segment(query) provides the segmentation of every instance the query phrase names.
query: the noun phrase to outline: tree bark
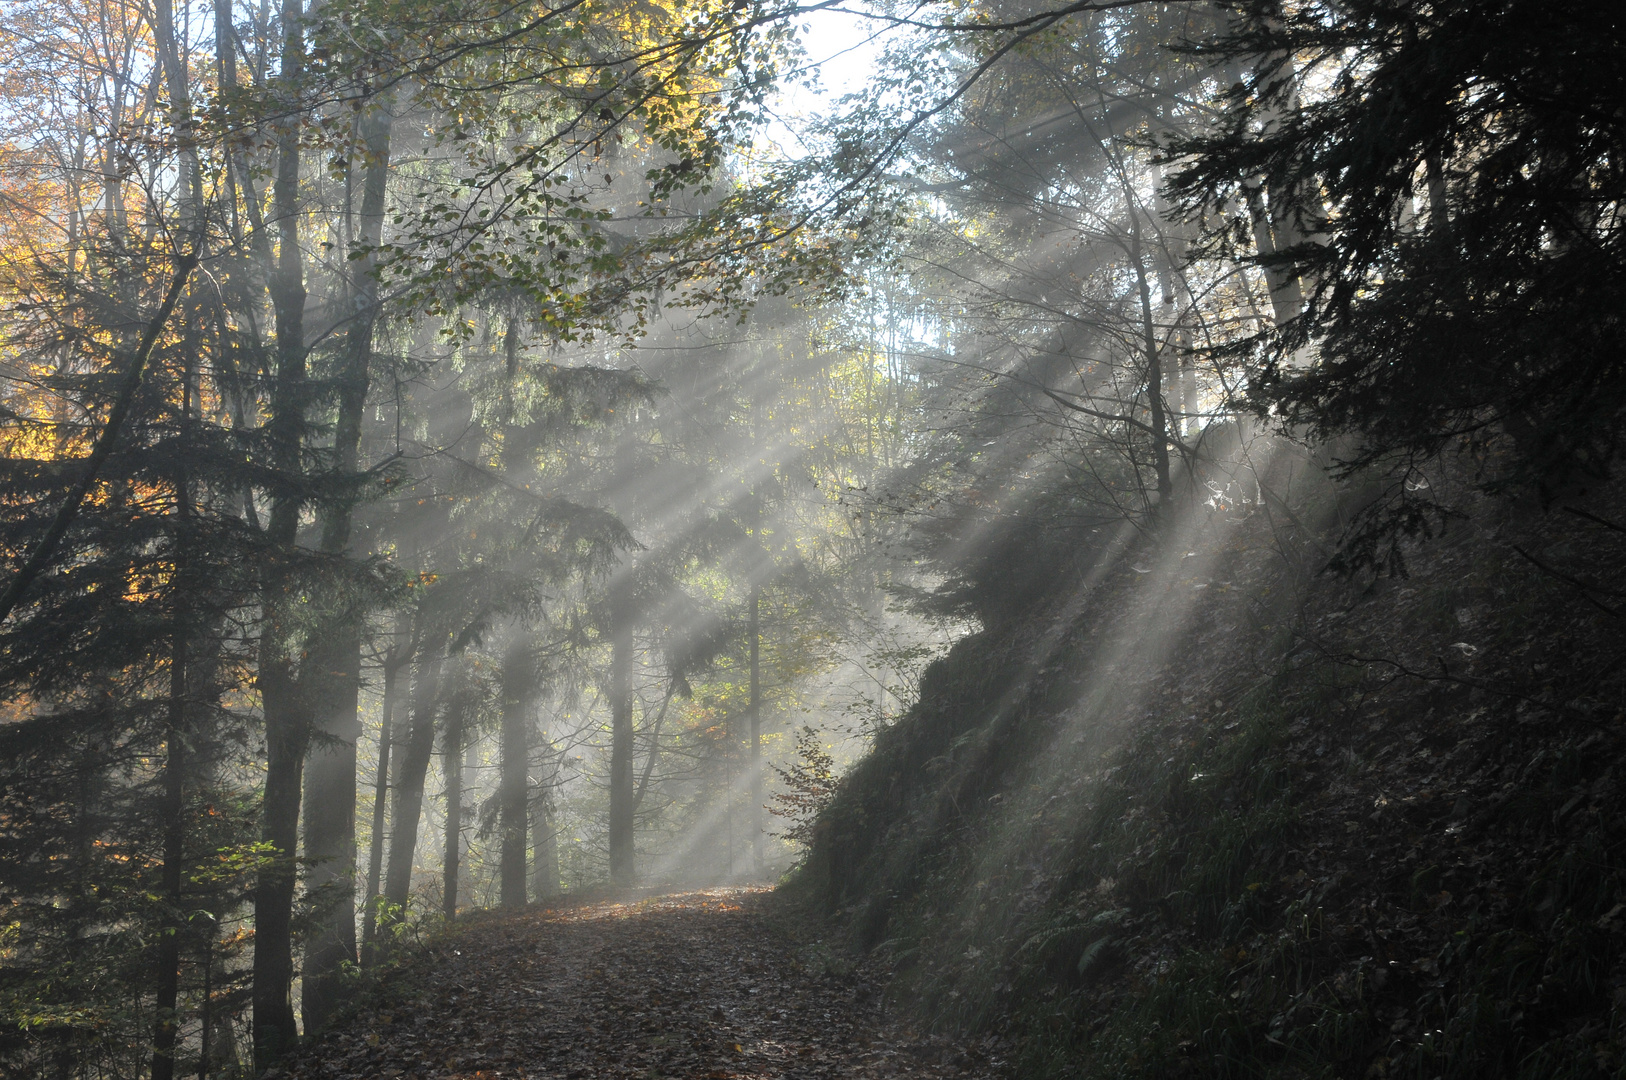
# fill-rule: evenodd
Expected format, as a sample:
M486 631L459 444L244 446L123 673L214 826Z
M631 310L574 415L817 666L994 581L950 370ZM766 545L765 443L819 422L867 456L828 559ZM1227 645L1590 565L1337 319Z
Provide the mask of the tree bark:
M377 927L377 898L380 891L386 839L387 804L392 755L399 756L394 747L398 708L403 696L399 692L399 674L410 655L410 643L404 651L398 640L387 652L383 667L384 680L379 751L374 789L370 853L364 904L362 939L363 944L362 963L370 963L374 958L369 947L374 939ZM403 629L398 623L396 637L400 637Z
M271 626L262 645L258 682L266 724L267 771L263 798L261 840L270 847L269 858L260 869L254 891L255 925L253 968L253 1033L255 1073L259 1075L293 1047L298 1032L290 997L292 974L292 910L297 876L294 855L297 849L301 781L310 721L289 661L276 648L277 629Z
M193 120L190 109L190 83L188 71L180 52L171 0L155 0L153 15L154 38L170 97L170 112L179 145L182 197L185 207L186 231L191 234L194 247L201 241L201 228L203 224L203 198L201 172L194 141Z
M179 616L172 636L166 746L160 814L163 821L163 863L160 878L166 908L160 931L156 988L153 1055L151 1066L151 1080L173 1080L179 1016L180 942L184 927L182 890L185 828L184 775L186 767L186 694L187 658L184 627Z
M1260 267L1266 282L1275 325L1283 325L1299 315L1303 307L1302 291L1297 277L1291 276L1278 265L1265 262ZM1243 189L1248 208L1257 254L1262 258L1275 255L1278 249L1271 227L1271 217L1266 208L1264 195L1258 180L1243 181Z
M309 886L333 892L325 920L307 942L302 987L303 1020L308 1034L323 1029L344 1000L340 979L344 964L356 962L355 879L356 744L362 730L358 712L362 638L361 611L335 611L315 650L324 662L317 663L313 678L324 684L316 727L322 738L307 765L305 852L310 865ZM355 478L358 469L361 432L369 386L372 343L379 307L371 250L381 236L390 148L391 119L387 109L374 105L361 124L367 152L356 269L351 288L356 320L346 336L334 437L335 467L340 478ZM352 548L353 496L325 509L321 549L336 556Z
M632 884L635 876L634 841L633 727L631 692L631 669L633 658L633 621L627 603L616 603L612 616L612 642L609 690L612 717L610 782L611 794L609 833L610 872L612 884L624 887Z
M1191 347L1191 335L1181 295L1189 290L1183 276L1189 250L1189 240L1184 222L1176 220L1164 192L1162 167L1154 163L1152 167L1155 197L1154 211L1160 235L1157 263L1163 325L1170 328L1178 370L1178 416L1173 426L1175 434L1189 440L1199 435L1198 390L1194 355Z
M1256 176L1243 178L1241 185L1257 253L1262 260L1291 245L1273 231L1273 225L1282 222L1282 215L1267 207L1265 190L1261 179ZM1278 264L1261 263L1260 268L1264 277L1271 305L1274 325L1280 326L1297 317L1303 310L1303 292L1298 278L1289 274ZM1227 85L1238 86L1244 81L1240 68L1235 62L1225 65L1224 73ZM1262 62L1268 65L1272 59L1267 57Z
M500 857L500 894L502 907L522 908L526 904L527 796L531 726L530 720L535 684L534 663L525 634L516 629L503 660L499 798L501 844Z
M193 585L188 573L192 508L192 493L183 453L174 480L175 511L172 540L174 561L169 696L166 720L166 740L160 815L163 825L161 888L166 908L161 926L156 986L154 1043L151 1070L152 1080L173 1080L180 1019L179 1006L181 939L186 928L183 887L186 827L185 791L188 739L187 681L189 676L190 591ZM188 81L179 61L169 0L157 0L159 35L174 107L185 121ZM180 412L180 440L183 447L190 448L195 348L188 347L182 377ZM197 217L201 200L191 188L194 198L191 217ZM188 153L192 174L196 178L196 156ZM199 237L193 240L195 254Z
M547 760L535 785L535 790L529 792L529 807L531 815L532 864L531 895L537 901L550 899L560 894L560 881L557 846L557 830L553 816L552 786L557 772L557 758L545 735L538 739Z
M322 918L306 937L301 987L302 1015L305 1033L314 1034L324 1028L344 999L340 980L343 964L356 962L355 901L355 839L357 747L361 727L358 712L361 636L355 616L350 616L337 627L329 627L309 666L317 669L304 678L322 687L313 724L320 738L312 747L305 771L304 851L307 862L307 888L323 898Z
M438 642L425 648L428 656L421 660L413 693L411 725L393 794L391 812L392 828L385 880L384 897L394 909L404 908L409 898L419 822L421 816L426 774L433 749L440 677L444 654L443 645Z
M761 744L760 689L759 674L760 608L760 586L752 585L748 625L749 645L749 702L750 774L752 847L754 872L759 876L764 872L765 852L765 837L762 820L763 786Z
M1168 443L1169 431L1165 405L1161 347L1157 337L1149 274L1146 266L1140 215L1126 177L1121 177L1128 205L1131 257L1135 265L1138 298L1141 312L1141 332L1146 364L1146 381L1153 461L1159 505L1167 502L1173 491L1173 486Z
M283 559L292 555L297 537L301 501L285 493L274 500L266 533L272 552L265 574L258 678L266 730L267 770L262 810L262 840L272 848L272 860L261 869L255 890L255 940L253 970L254 1071L259 1075L293 1047L298 1034L290 998L292 971L292 921L302 775L312 718L292 657L285 651L290 632L285 608L291 601ZM275 316L276 368L267 433L275 469L286 478L300 475L306 399L305 290L297 213L300 159L298 94L304 63L303 12L301 0L284 0L282 14L284 33L280 78L288 112L284 130L279 134L273 201L280 248L269 286Z
M442 745L445 802L446 802L443 859L443 914L447 922L455 919L458 909L462 830L463 756L464 723L466 704L459 700L448 711Z
M276 170L273 186L273 209L279 245L269 284L274 311L276 376L272 388L272 407L267 429L275 466L286 476L298 475L301 469L300 451L305 425L305 400L307 393L304 312L307 295L304 281L298 217L298 190L300 178L300 142L297 116L299 85L304 63L303 16L301 0L284 0L282 15L285 35L281 75L288 113L285 129L279 134ZM284 496L274 501L268 530L273 543L291 547L297 535L300 500Z

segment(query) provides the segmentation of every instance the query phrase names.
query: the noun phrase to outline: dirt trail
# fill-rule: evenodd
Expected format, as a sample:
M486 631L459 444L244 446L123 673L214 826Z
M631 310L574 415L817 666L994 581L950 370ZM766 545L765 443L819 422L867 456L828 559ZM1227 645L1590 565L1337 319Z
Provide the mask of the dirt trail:
M292 1063L292 1076L312 1080L353 1077L374 1080L607 1080L613 1078L736 1080L910 1077L979 1080L1001 1076L998 1063L983 1048L915 1038L883 1019L876 990L859 973L835 973L769 926L760 890L720 889L486 918L440 943L374 1009L366 1009Z

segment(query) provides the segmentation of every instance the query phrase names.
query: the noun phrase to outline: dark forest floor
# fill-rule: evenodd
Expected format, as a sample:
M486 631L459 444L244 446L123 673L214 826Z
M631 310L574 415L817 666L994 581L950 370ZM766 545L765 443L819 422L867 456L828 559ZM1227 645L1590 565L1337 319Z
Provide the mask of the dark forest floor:
M757 1078L993 1078L1002 1072L988 1044L958 1044L917 1036L887 1021L875 981L817 944L797 940L770 914L768 890L737 887L482 916L440 938L388 980L376 998L290 1063L293 1078L598 1080L602 1077L753 1080Z

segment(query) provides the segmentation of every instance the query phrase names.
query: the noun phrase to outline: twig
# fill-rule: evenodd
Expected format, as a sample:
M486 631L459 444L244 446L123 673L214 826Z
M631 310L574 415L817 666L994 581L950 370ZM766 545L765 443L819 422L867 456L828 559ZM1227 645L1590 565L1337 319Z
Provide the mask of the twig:
M670 683L664 697L651 732L651 744L648 758L639 784L633 799L633 807L635 811L643 800L657 757L659 732L671 700L678 684L678 680L675 676Z
M1399 661L1385 656L1365 655L1349 652L1335 652L1320 641L1296 629L1293 633L1294 638L1310 646L1324 660L1341 664L1379 664L1393 669L1399 677L1410 678L1425 682L1443 682L1479 690L1507 699L1525 703L1563 715L1574 715L1574 711L1563 705L1485 681L1453 673L1439 654L1432 657L1440 668L1440 674L1414 669Z
M1622 526L1585 510L1570 506L1565 506L1560 509L1602 525L1614 531L1626 533L1626 527Z
M1595 591L1606 591L1573 577L1545 564L1515 544L1510 546L1520 555L1541 570L1575 587L1581 592L1584 599L1606 613L1616 618L1622 617L1620 611L1605 604L1591 594Z

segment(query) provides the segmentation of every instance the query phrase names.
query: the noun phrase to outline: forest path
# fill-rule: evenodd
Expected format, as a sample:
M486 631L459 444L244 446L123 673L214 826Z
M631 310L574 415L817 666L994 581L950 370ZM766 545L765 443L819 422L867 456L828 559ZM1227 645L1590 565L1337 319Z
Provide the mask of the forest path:
M882 1017L875 989L857 974L832 972L818 947L799 946L774 927L764 908L768 890L729 888L482 917L437 943L375 1008L366 1008L291 1064L292 1076L312 1080L624 1080L823 1080L827 1078L994 1078L1001 1070L978 1048L913 1037Z

